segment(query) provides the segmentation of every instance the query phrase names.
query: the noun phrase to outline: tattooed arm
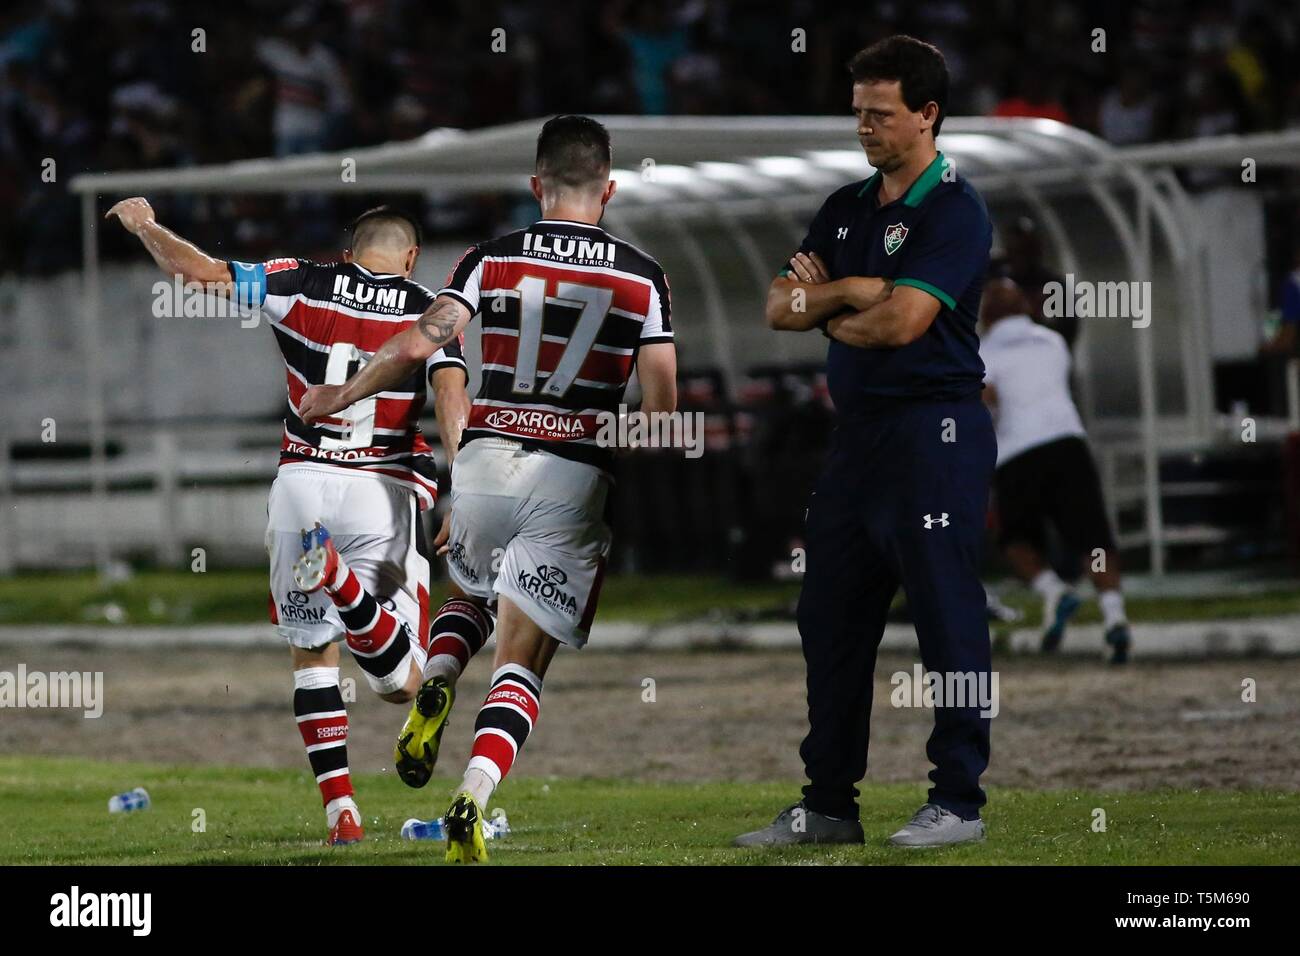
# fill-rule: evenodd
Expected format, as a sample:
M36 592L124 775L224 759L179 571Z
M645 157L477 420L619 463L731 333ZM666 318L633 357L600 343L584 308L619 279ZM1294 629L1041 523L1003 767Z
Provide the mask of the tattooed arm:
M311 386L299 406L299 415L305 423L312 424L372 395L398 385L422 368L428 358L457 337L472 317L468 308L460 301L447 295L440 295L414 325L387 340L366 364L342 386Z

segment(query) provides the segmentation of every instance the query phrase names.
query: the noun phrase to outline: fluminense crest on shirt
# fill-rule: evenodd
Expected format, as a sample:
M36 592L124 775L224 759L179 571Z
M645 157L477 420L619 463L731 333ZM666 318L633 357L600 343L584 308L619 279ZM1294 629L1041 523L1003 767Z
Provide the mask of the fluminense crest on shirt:
M901 245L905 239L908 233L908 229L901 222L888 226L884 234L884 246L887 255L892 255Z

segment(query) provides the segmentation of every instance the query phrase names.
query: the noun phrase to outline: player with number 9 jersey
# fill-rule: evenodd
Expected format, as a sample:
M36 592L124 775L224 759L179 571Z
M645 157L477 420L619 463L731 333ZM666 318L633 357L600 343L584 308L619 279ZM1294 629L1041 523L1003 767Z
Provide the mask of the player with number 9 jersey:
M436 502L436 468L418 421L430 386L447 459L453 459L469 406L460 338L451 339L384 391L339 408L328 419L304 420L304 397L311 388L342 382L366 364L389 337L411 327L434 300L433 294L410 278L421 250L419 221L385 205L362 213L349 228L349 246L338 263L320 264L291 257L251 263L217 259L158 223L147 199L135 197L117 203L108 213L138 238L164 272L233 300L240 314L269 321L285 363L288 405L277 473L269 496L265 542L270 560L270 618L290 647L294 671L293 711L324 805L331 846L356 842L365 836L350 780L347 752L348 717L339 682L339 642L345 640L372 689L389 702L407 704L418 694L428 656L428 563L420 511Z
M281 258L262 263L230 262L239 303L270 323L285 364L287 403L280 457L281 467L296 462L362 471L415 492L422 510L436 503L437 472L431 449L420 430L419 417L425 402L426 378L442 367L466 370L460 340L431 355L425 368L394 389L363 400L326 421L308 425L297 416L297 403L310 385L343 383L387 338L414 323L435 298L423 285L399 275L375 275L356 262L317 263L298 258Z

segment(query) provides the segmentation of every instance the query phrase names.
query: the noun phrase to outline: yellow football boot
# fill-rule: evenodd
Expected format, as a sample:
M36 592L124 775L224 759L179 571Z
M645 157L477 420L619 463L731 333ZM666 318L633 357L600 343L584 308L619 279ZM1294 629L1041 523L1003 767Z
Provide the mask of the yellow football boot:
M445 729L454 700L454 687L444 676L435 676L425 681L420 687L395 748L394 756L397 773L404 783L415 788L421 788L428 783L436 763L441 737Z
M483 828L483 810L469 791L461 791L455 797L444 818L447 843L446 863L472 863L485 862L488 857Z

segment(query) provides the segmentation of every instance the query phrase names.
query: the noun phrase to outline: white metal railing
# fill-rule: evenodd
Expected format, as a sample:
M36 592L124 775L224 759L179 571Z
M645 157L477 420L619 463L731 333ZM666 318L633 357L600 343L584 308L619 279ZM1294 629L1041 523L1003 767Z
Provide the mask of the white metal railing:
M0 573L12 572L20 566L101 566L122 555L146 553L162 566L178 566L188 561L185 542L202 541L224 552L255 558L262 547L266 494L276 472L282 425L275 421L199 421L107 424L104 433L109 447L122 449L98 462L91 457L59 460L41 459L12 462L7 442L0 437ZM86 439L70 422L60 425L60 444ZM431 437L435 459L444 467L442 447ZM91 552L96 537L105 541L105 554ZM436 420L425 421L426 433L436 437Z

